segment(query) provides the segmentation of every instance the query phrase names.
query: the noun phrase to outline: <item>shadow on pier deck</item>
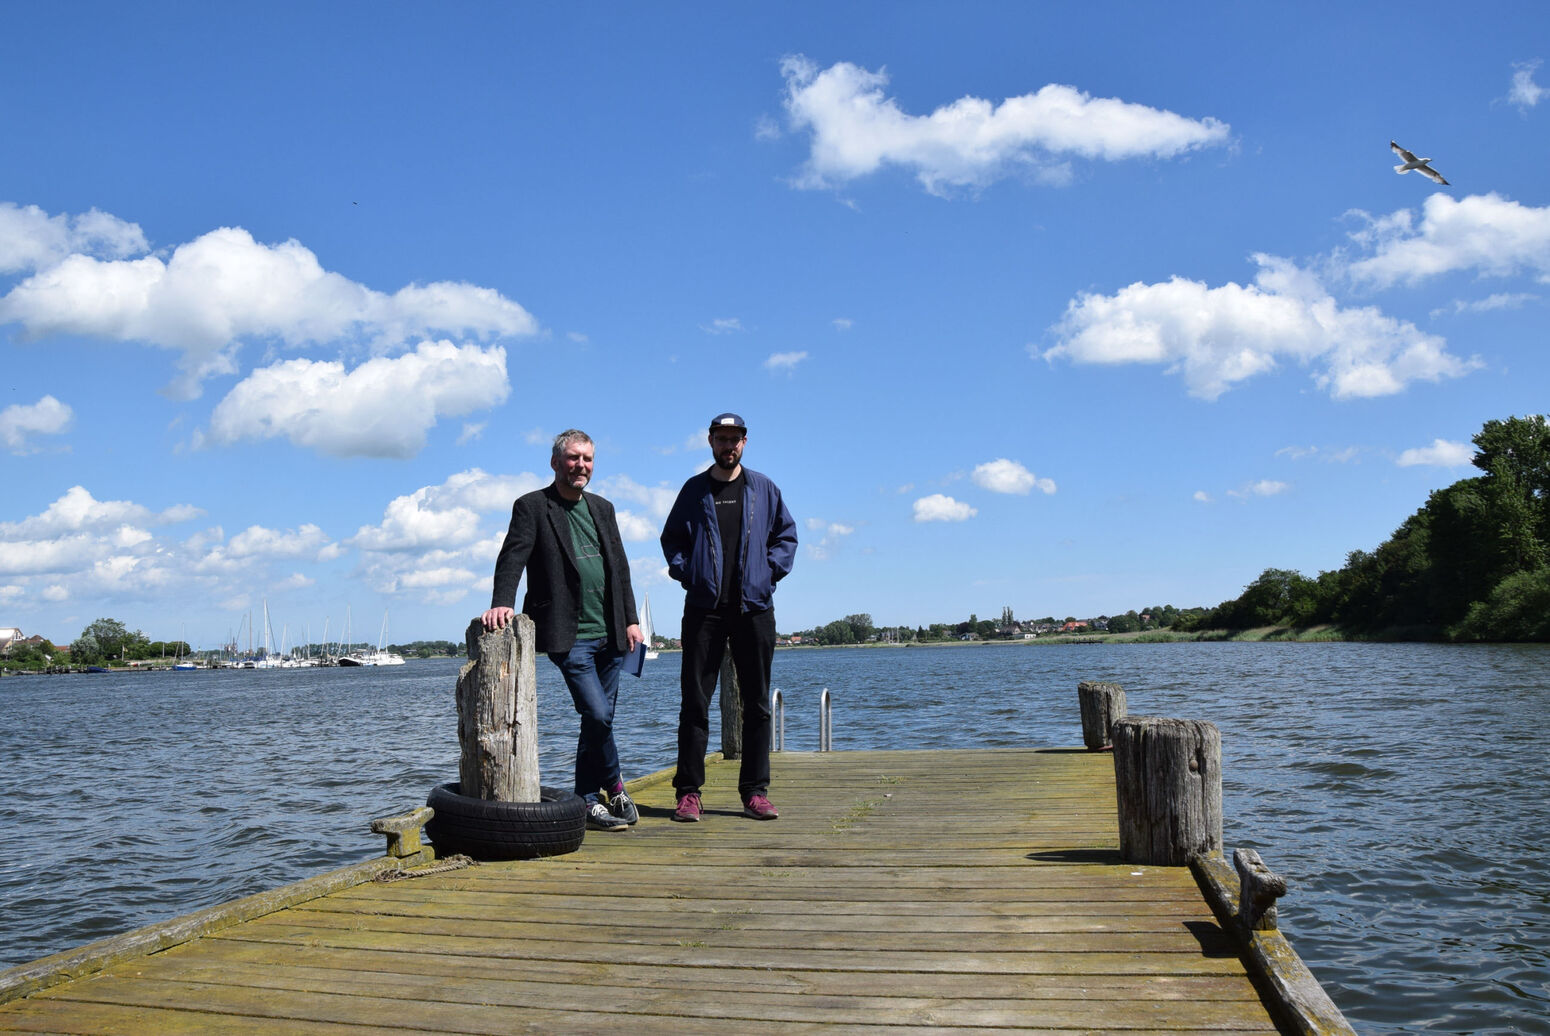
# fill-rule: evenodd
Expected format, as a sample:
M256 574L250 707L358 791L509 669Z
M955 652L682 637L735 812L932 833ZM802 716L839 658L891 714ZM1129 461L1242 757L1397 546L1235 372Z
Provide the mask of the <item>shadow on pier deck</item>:
M1187 868L1141 868L1118 861L1112 762L1107 755L1071 750L778 753L773 758L778 822L744 819L735 793L736 763L711 763L701 824L671 823L672 789L664 774L635 789L643 819L627 833L590 832L579 853L547 860L491 864L390 883L357 884L0 1005L0 1029L80 1033L659 1031L800 1031L807 1028L949 1030L1276 1032L1269 1013Z

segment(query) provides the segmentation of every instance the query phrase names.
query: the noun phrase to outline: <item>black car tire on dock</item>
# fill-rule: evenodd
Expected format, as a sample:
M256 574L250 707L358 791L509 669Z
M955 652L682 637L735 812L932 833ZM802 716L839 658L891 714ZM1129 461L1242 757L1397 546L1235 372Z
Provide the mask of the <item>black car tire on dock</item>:
M424 829L440 856L462 853L479 860L527 859L571 853L580 848L586 831L586 802L569 789L540 787L540 802L491 801L461 795L458 782L435 786L426 801L435 814Z

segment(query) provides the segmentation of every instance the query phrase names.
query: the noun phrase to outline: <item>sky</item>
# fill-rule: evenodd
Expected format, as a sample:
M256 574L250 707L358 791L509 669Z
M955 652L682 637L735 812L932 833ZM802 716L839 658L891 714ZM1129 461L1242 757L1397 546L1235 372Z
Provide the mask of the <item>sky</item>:
M744 463L774 478L798 524L800 550L774 605L782 633L864 611L879 625L1108 614L1163 604L1215 606L1272 566L1314 574L1382 541L1435 490L1472 474L1470 439L1488 419L1546 412L1550 228L1550 8L1533 3L1457 6L1409 4L798 3L773 4L5 3L0 74L0 623L66 643L104 615L156 638L217 647L268 606L275 642L336 639L349 612L355 640L455 639L490 602L492 568L516 496L548 483L551 437L578 426L597 443L593 489L615 502L638 600L649 592L659 634L676 635L682 603L656 539L681 483L709 463L708 419L734 410L750 428ZM1451 185L1396 171L1390 140L1431 160Z

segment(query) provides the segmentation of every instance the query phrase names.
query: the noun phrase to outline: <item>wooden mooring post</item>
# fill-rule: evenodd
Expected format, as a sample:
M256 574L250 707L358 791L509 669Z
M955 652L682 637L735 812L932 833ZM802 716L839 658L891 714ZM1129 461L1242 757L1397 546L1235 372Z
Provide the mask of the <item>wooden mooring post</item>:
M1113 723L1126 717L1126 701L1124 689L1116 683L1093 681L1082 681L1077 684L1084 745L1088 750L1097 751L1110 748L1112 743L1111 732Z
M1112 732L1121 857L1127 862L1182 867L1196 854L1222 853L1221 743L1219 730L1210 722L1150 717L1128 717L1113 724Z
M495 801L540 802L536 707L535 628L531 618L518 614L509 626L487 632L478 618L471 622L465 635L469 661L460 670L456 688L460 753L460 792L465 796Z
M740 688L729 648L724 653L721 664L719 677L722 754L726 760L740 759L742 748L743 709Z

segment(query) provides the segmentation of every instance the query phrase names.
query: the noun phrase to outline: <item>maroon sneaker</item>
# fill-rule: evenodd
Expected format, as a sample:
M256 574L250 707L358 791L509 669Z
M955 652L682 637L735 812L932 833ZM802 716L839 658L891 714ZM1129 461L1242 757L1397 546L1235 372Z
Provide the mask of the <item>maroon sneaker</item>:
M759 794L755 794L746 800L744 806L744 815L757 820L773 820L778 818L779 813L766 796Z
M690 792L680 797L672 819L681 822L700 822L702 812L700 795L696 792Z

